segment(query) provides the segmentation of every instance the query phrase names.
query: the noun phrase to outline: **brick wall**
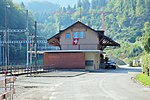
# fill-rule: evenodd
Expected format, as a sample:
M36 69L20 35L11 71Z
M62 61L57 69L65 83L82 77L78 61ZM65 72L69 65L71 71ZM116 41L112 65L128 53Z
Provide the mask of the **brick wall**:
M50 66L60 69L85 69L85 57L84 53L44 53L44 65L49 67L45 67L45 69L52 67Z

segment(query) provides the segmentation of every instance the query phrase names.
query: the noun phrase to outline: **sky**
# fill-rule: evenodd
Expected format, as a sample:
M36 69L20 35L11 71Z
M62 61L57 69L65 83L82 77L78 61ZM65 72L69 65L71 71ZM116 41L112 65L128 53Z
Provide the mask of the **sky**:
M29 3L33 1L48 1L52 3L55 3L56 5L56 3L60 5L60 6L64 6L71 5L72 6L77 3L77 0L14 0L12 1L20 4L22 2L26 3L24 4Z

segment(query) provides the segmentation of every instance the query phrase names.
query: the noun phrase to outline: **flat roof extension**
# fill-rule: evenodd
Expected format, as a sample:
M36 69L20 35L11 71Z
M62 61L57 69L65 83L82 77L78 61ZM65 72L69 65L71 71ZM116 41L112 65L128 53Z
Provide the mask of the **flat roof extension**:
M105 53L103 51L99 50L50 50L46 51L37 51L38 54L51 53L78 53L76 52L80 53L78 52L82 53L80 52L93 53ZM28 51L28 53L35 53L35 51Z

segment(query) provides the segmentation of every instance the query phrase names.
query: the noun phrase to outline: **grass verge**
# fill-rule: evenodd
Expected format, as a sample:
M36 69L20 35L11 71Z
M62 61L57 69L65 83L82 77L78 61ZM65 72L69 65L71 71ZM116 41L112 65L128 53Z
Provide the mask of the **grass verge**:
M137 75L136 80L140 81L144 86L150 86L150 76L148 76L144 74L141 73Z

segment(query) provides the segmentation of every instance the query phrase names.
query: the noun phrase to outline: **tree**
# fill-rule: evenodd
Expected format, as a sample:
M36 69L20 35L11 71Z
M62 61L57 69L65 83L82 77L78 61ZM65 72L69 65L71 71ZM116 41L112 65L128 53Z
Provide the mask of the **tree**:
M92 9L96 9L97 4L97 0L92 0L91 3L91 7Z
M101 7L104 7L105 15L105 20L106 30L105 34L109 36L111 38L118 41L120 43L124 44L127 42L126 46L124 46L117 51L116 48L112 53L116 52L115 54L119 57L125 58L130 56L132 57L136 57L140 55L142 51L141 48L138 48L141 45L137 42L141 42L139 41L135 41L139 38L141 39L142 34L147 33L145 32L143 33L144 23L150 20L150 9L149 11L150 5L150 0L110 0L107 3L105 2L109 0L77 0L78 2L73 7L71 6L67 6L69 7L59 9L60 7L55 6L53 11L60 12L65 12L61 14L58 14L60 13L54 14L48 13L47 15L43 14L36 14L36 19L40 19L40 24L41 28L39 33L46 37L47 39L47 36L51 36L55 34L60 30L58 29L63 29L77 21L80 20L80 11L83 12L89 11L98 13L88 14L81 13L81 21L86 24L90 23L90 26L95 29L100 30L102 29L101 18ZM139 45L132 48L131 49L132 45L130 43L134 44L133 45L137 43L138 44ZM43 9L39 9L38 5L37 4L37 8L43 12L44 12ZM52 7L52 6L47 5L49 6L47 7ZM74 12L72 13L70 15L70 12ZM149 42L145 42L145 44L147 43ZM128 50L125 49L128 48ZM136 48L138 49L133 49ZM131 52L128 51L133 51Z
M145 0L136 0L136 15L139 16L143 15L145 10Z
M25 6L23 2L21 2L21 8L25 9Z
M146 4L145 8L146 10L145 9L147 16L150 16L150 9L149 11L150 5L150 0L145 0L145 6Z
M0 0L0 20L1 18L0 23L0 29L4 29L5 27L4 22L5 24L5 14L7 13L7 27L10 29L25 29L26 27L26 13L25 8L20 6L21 5L15 4L11 1L13 0ZM9 60L10 62L9 61L10 64L14 63L17 64L21 64L26 62L26 46L23 46L21 47L22 44L9 44L9 48L10 56ZM21 34L15 33L11 33L13 32L9 33L9 40L11 41L16 40L14 41L21 40L26 40L26 36L25 33L19 33ZM31 14L29 11L29 29L31 33L33 30L33 26ZM6 9L6 6L9 5L10 7ZM2 32L1 35L4 35ZM2 38L1 36L1 40L3 40ZM7 12L5 12L6 10Z
M77 3L77 7L81 7L82 3L81 0L78 0Z
M89 11L90 7L90 3L89 0L82 0L82 6L84 11Z
M102 7L106 6L107 2L106 0L92 0L91 5L92 5L92 9L100 9Z
M146 22L144 25L144 30L145 32L143 38L143 42L144 48L147 53L150 53L150 22Z
M62 12L67 12L67 10L64 6L62 9Z

